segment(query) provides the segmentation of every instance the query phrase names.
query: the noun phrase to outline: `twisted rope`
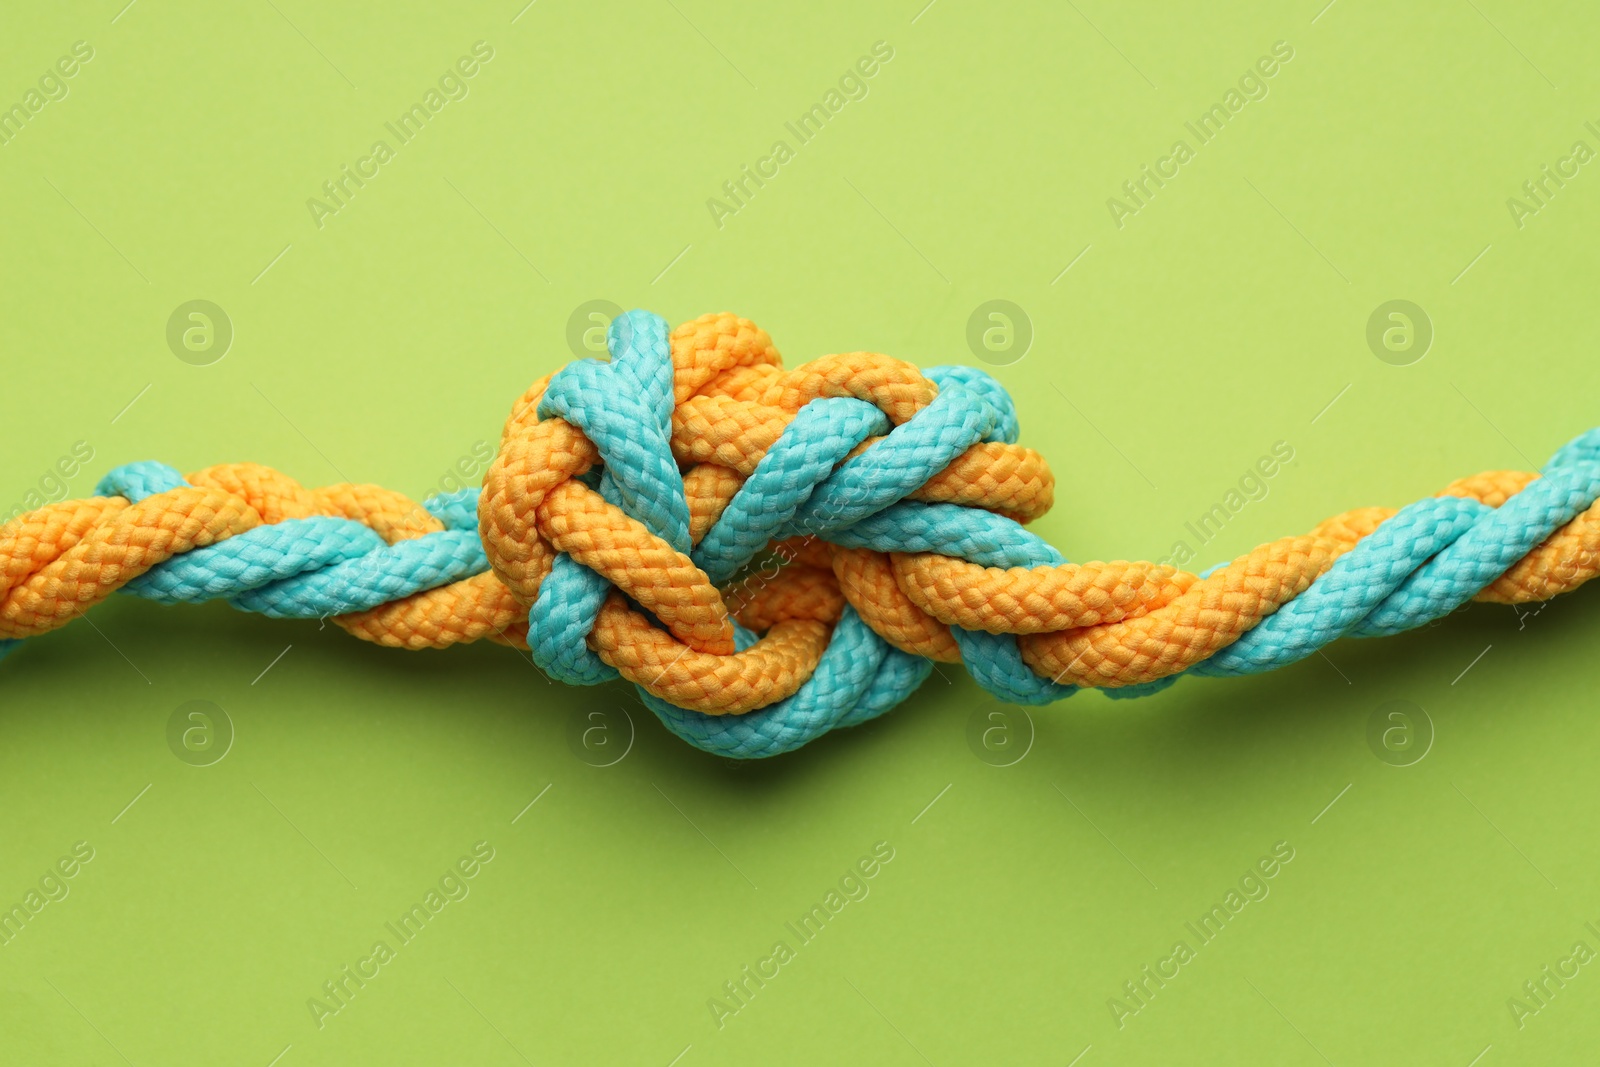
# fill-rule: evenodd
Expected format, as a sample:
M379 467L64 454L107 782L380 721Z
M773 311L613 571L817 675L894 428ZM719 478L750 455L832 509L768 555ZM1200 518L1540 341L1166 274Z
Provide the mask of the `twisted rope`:
M1045 704L1086 688L1139 697L1185 675L1245 675L1287 666L1339 638L1393 634L1437 620L1471 599L1510 603L1546 600L1600 573L1600 429L1575 438L1538 473L1495 471L1463 479L1408 507L1351 510L1199 575L1149 561L1073 564L1023 526L1051 507L1054 480L1042 456L1020 445L1012 400L994 378L969 367L918 368L876 353L833 354L787 371L766 333L734 315L707 315L670 331L661 317L634 310L611 323L608 362L585 359L535 383L515 404L483 486L415 501L373 485L309 488L258 464L225 464L185 475L161 463L132 463L110 472L90 499L52 503L0 527L0 653L65 623L117 590L169 604L217 599L276 618L326 618L376 644L415 649L486 639L526 649L548 675L578 686L626 678L670 730L703 750L740 758L771 756L885 713L923 683L935 662L960 662L991 695L1018 704Z

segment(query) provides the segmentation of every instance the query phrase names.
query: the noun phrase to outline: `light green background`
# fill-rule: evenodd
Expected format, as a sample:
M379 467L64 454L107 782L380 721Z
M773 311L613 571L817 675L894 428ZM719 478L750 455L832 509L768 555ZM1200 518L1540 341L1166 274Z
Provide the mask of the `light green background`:
M1008 10L956 0L795 8L674 0L626 6L520 2L336 8L294 0L214 4L111 0L0 16L0 101L18 100L77 39L95 56L1 153L4 417L0 491L8 510L80 439L96 452L74 495L118 462L259 460L313 484L371 480L421 496L498 426L526 383L568 360L567 317L592 298L685 318L729 308L768 328L791 364L834 350L874 349L919 362L980 362L964 341L969 313L995 297L1024 307L1037 335L1025 359L994 371L1016 396L1026 441L1054 463L1058 505L1036 528L1074 559L1158 557L1277 440L1298 456L1194 561L1205 566L1359 504L1403 505L1475 470L1531 467L1598 419L1593 287L1600 179L1588 165L1519 230L1505 202L1600 120L1589 7L1483 0L1126 7L1100 0ZM1600 923L1592 674L1600 601L1586 589L1531 617L1483 604L1399 639L1340 643L1297 667L1245 681L1192 680L1133 704L1089 694L1035 713L1032 751L1007 769L979 762L964 739L982 692L948 667L888 718L756 766L720 762L669 737L622 686L567 691L499 646L407 655L362 644L334 628L118 598L0 665L0 903L9 906L80 839L96 856L0 955L0 1059L27 1064L667 1063L1409 1063L1575 1063L1600 1037L1600 972L1591 964L1519 1031L1506 1002ZM496 850L470 888L320 1030L305 1004L480 839ZM338 215L316 228L305 203L479 39L495 57ZM1295 57L1138 215L1115 227L1106 203L1280 39ZM704 204L881 39L894 59L721 230ZM706 1005L879 840L896 858L722 1030ZM1121 1030L1106 1005L1279 840L1295 860ZM197 297L223 306L237 333L227 357L206 368L180 363L163 340L168 314ZM167 749L167 718L192 698L224 706L238 733L222 762L192 768ZM1391 298L1419 303L1437 334L1420 363L1391 367L1366 347L1367 316ZM1367 747L1367 720L1390 699L1424 707L1437 735L1421 763L1389 767ZM639 728L631 753L608 769L581 763L566 741L576 715L628 705Z

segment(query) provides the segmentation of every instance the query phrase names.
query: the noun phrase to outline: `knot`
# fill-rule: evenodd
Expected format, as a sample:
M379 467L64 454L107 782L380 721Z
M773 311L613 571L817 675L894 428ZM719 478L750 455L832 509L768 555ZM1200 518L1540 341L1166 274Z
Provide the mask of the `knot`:
M766 333L733 315L707 315L671 332L661 317L638 310L616 318L607 334L609 361L584 359L537 383L515 405L479 503L482 534L493 571L528 609L528 643L536 664L561 681L585 686L624 676L668 726L700 747L732 756L768 755L800 745L834 727L868 720L902 700L933 668L927 658L888 642L841 589L831 545L897 550L947 548L1014 564L1060 557L1018 525L1048 509L1054 484L1041 457L1014 444L1019 428L1010 398L994 378L968 367L922 370L873 352L831 355L787 371Z

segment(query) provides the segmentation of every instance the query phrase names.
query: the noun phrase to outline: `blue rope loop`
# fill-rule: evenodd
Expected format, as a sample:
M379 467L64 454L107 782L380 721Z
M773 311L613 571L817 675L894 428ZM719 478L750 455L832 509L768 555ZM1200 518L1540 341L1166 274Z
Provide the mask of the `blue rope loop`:
M602 461L581 480L723 584L749 566L772 541L807 534L847 547L886 552L932 552L998 568L1051 566L1067 562L1059 551L1009 518L973 507L911 500L910 495L976 442L1016 442L1020 430L1013 402L1000 382L975 367L945 366L924 371L940 388L932 403L897 427L872 403L852 398L815 399L797 413L697 546L691 543L687 497L670 444L674 378L668 325L660 316L636 309L616 318L607 333L608 360L580 359L551 378L537 416L566 418L594 443ZM1402 509L1338 559L1302 593L1232 644L1183 673L1214 677L1253 674L1288 665L1341 638L1393 634L1428 624L1454 611L1600 496L1600 428L1563 445L1531 483L1497 509L1457 496L1427 498ZM478 533L477 488L429 497L423 505L446 529L391 545L361 522L326 516L283 520L165 560L122 590L166 604L224 599L237 608L277 617L312 618L362 611L488 570ZM676 707L637 686L641 699L673 733L704 751L732 758L763 758L794 750L830 731L870 721L904 701L929 675L933 663L890 646L847 605L812 676L791 697L745 715L709 715ZM552 677L573 685L595 685L619 677L586 643L611 583L564 552L558 554L530 612L529 644L535 662ZM1013 704L1036 705L1063 699L1078 689L1036 675L1024 662L1015 636L951 628L967 672L991 695ZM95 491L136 501L187 485L178 470L157 462L137 462L111 470ZM1116 700L1151 695L1179 681L1176 674L1149 684L1104 690ZM735 647L747 650L759 637L735 624ZM853 449L875 435L883 440L852 459ZM21 643L0 639L0 659Z
M601 495L691 558L715 582L726 582L773 541L802 534L887 550L940 550L995 566L1060 562L1060 554L1010 520L979 510L905 499L968 448L981 441L1016 439L1018 423L1010 397L995 379L974 368L937 368L929 374L942 388L933 402L899 427L873 404L853 398L822 398L802 408L698 545L689 549L687 501L670 447L673 372L667 323L661 317L637 310L615 319L607 337L610 361L581 360L553 376L539 407L540 418L563 417L584 431L601 454ZM790 750L834 728L865 722L899 703L927 677L933 666L888 645L849 610L835 627L816 673L794 696L756 712L739 716L710 716L674 707L639 687L640 697L678 736L708 751L746 759ZM594 685L619 677L586 644L610 585L602 576L560 552L530 611L529 645L535 662L553 677L573 685ZM976 666L1008 675L1007 694L1032 681L1032 692L1057 695L1070 689L1041 682L1022 664L1014 639L969 634ZM862 441L882 434L884 439L862 456L846 458ZM735 644L746 648L756 637L741 629Z

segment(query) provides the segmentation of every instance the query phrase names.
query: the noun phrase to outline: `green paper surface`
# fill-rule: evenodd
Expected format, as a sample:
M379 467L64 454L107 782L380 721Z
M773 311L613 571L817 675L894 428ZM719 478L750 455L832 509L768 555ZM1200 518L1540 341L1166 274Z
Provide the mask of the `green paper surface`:
M1053 463L1058 503L1034 528L1074 560L1168 558L1196 571L1358 505L1401 506L1481 469L1531 469L1600 418L1593 291L1600 198L1600 90L1591 56L1595 12L1577 3L1148 5L822 4L784 10L728 3L214 4L112 0L1 15L0 178L5 227L0 504L86 494L120 462L264 462L309 484L375 482L415 496L477 480L515 396L580 353L608 307L647 307L675 322L726 308L766 327L790 364L851 349L988 368L1015 396L1026 443ZM735 765L669 736L624 685L568 690L498 645L409 654L360 643L333 626L117 598L0 663L0 907L27 913L0 947L0 1061L22 1064L1019 1063L1543 1064L1580 1062L1600 1037L1600 891L1593 672L1600 592L1586 588L1539 609L1480 604L1400 638L1340 642L1290 669L1244 680L1191 679L1138 702L1087 694L1022 715L947 665L892 715L774 760Z

